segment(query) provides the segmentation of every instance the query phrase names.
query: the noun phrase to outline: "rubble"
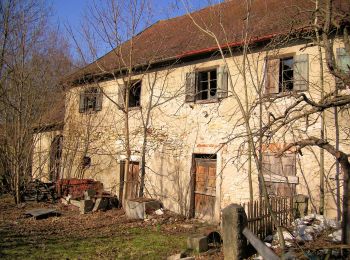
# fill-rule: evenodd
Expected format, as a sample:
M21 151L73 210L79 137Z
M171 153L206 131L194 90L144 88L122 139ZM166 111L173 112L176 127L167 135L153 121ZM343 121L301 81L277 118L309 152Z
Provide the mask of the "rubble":
M106 198L97 198L95 202L95 204L92 210L94 212L102 210L100 211L104 211L108 208L109 202L110 201Z
M342 236L342 230L340 229L341 230L337 230L332 233L327 237L330 237L331 238L333 242L341 242Z
M306 242L313 241L326 230L337 229L341 226L339 222L331 219L326 219L324 216L315 214L310 214L302 218L295 219L292 225L293 230L287 231L283 231L283 236L286 241L286 246L291 246L295 243L302 244ZM328 236L335 242L341 242L341 231L339 236L339 230ZM278 245L278 237L277 232L273 237L272 245ZM269 242L270 236L269 239L265 238L264 242Z

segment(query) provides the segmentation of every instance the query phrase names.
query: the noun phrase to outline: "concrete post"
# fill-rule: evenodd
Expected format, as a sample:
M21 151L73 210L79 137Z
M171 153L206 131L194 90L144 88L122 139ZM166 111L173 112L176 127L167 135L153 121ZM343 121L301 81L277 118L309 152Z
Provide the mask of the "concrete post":
M295 196L294 197L294 208L293 210L294 214L294 218L300 218L306 216L308 213L308 196L302 195L303 194L299 194Z
M243 229L247 226L247 217L243 207L239 205L235 204L231 204L222 211L222 226L223 242L223 246L224 258L229 260L244 259L247 245L247 241L245 237L242 233Z

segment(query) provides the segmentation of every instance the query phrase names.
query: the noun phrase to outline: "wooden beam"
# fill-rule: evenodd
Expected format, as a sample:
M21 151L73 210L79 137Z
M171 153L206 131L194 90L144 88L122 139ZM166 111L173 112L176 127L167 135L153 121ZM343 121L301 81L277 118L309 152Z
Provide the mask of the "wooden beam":
M280 259L270 248L266 246L264 242L263 242L257 237L246 227L245 227L242 232L247 239L253 246L261 256L265 259L274 260L278 260Z

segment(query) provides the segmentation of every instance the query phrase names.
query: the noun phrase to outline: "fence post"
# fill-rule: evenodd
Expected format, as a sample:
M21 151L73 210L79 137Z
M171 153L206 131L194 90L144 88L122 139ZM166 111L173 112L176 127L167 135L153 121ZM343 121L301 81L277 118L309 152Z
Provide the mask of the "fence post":
M244 254L246 250L247 245L247 241L245 237L242 232L247 225L247 217L243 207L236 204L232 204L222 210L222 223L223 245L223 250L225 259L233 260L240 259L244 258Z

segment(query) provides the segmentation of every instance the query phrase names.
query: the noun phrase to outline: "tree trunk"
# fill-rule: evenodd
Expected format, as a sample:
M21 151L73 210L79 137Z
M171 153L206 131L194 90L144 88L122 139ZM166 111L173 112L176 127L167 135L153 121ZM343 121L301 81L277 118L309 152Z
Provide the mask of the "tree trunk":
M343 193L343 212L342 217L343 215L342 224L342 240L344 244L350 245L350 205L349 201L350 197L350 164L348 160L344 160L343 162L340 158L340 163L342 167L342 169L344 173L344 181L343 186L344 184Z

